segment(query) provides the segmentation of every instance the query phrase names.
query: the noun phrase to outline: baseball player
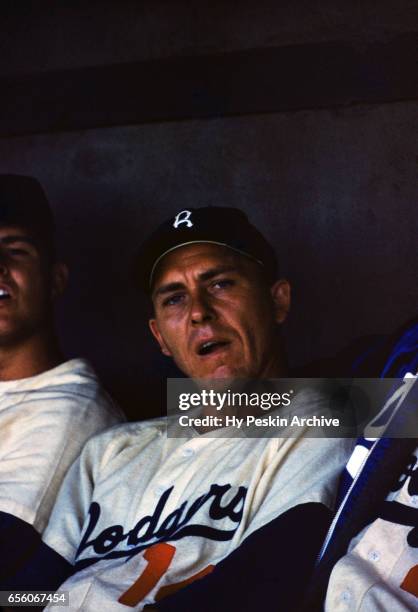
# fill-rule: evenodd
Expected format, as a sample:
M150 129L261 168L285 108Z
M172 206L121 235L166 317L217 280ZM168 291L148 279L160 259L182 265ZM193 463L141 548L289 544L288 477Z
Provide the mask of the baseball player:
M174 437L170 420L163 418L118 426L90 440L66 477L44 536L44 545L14 584L21 587L54 589L65 580L61 590L69 592L69 609L87 611L136 609L224 611L254 610L257 606L290 610L298 605L331 516L336 480L347 458L349 441L308 438L303 427L294 438L250 438L224 428L208 432L189 428L186 437ZM277 262L272 248L240 210L214 207L182 211L158 228L140 249L136 262L136 280L152 298L154 313L149 325L163 353L173 359L186 376L203 379L276 378L287 375L287 365L279 329L291 305L289 282L277 279ZM295 397L294 412L308 404L320 409L324 399L316 389L306 389Z
M339 493L340 503L322 548L303 610L309 612L324 610L328 612L373 612L379 610L405 612L418 609L418 456L417 417L418 395L418 322L416 318L395 334L377 344L363 357L361 367L369 375L392 378L392 388L381 409L366 428L365 436L358 439L340 482Z
M77 456L86 440L93 434L124 419L120 412L101 388L90 365L82 359L65 360L60 351L53 327L53 302L64 290L67 274L66 266L55 258L53 217L45 195L38 181L28 176L0 175L0 474L0 584L4 583L30 555L46 525L61 482L68 468Z

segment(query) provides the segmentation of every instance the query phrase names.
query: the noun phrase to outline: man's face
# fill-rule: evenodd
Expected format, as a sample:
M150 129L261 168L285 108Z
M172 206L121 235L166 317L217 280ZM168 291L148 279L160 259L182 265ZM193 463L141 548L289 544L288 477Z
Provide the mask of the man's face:
M0 230L0 346L12 346L44 329L50 320L52 299L55 292L54 269L35 241L29 230L16 226L2 226Z
M280 358L275 324L284 320L289 307L289 286L287 281L279 281L270 289L262 279L262 271L260 265L245 256L237 254L230 249L216 245L202 243L182 247L165 256L158 267L152 294L155 316L150 322L150 327L164 354L172 356L178 367L189 376L195 378L263 378L279 376L278 365Z

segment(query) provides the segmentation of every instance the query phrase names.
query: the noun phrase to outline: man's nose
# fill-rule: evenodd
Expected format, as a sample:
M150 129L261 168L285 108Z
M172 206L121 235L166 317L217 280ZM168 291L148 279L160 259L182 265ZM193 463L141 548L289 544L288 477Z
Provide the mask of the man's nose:
M192 298L190 315L192 325L198 325L210 321L216 318L216 314L211 304L210 297L204 291L198 291Z

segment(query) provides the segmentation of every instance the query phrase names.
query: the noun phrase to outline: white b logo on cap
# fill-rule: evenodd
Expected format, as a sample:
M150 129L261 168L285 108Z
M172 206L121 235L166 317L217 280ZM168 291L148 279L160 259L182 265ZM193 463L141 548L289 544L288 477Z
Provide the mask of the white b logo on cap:
M185 223L187 224L187 227L192 227L193 225L194 224L190 221L191 211L185 210L183 210L176 215L173 225L173 227L177 229L180 224Z

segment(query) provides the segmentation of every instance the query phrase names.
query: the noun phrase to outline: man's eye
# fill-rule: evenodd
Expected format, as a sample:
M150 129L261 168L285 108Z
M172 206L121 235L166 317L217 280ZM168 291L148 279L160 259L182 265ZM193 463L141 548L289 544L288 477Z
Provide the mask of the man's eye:
M212 287L216 289L222 289L230 287L234 285L235 284L233 280L229 279L221 279L214 282L213 281Z
M174 294L176 295L172 295L165 299L164 300L162 304L164 307L167 306L172 306L176 305L180 303L184 296L184 294Z

